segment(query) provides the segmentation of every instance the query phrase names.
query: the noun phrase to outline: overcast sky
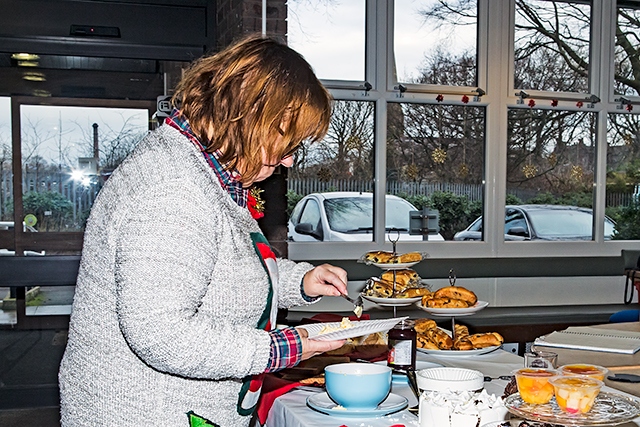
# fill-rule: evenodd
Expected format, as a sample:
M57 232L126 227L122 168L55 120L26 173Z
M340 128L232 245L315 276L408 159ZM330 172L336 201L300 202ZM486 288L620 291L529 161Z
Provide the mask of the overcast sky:
M289 0L288 39L291 47L299 51L310 62L321 79L364 80L364 47L365 39L364 28L365 0ZM433 49L434 40L447 40L448 47L467 48L475 42L475 34L469 34L463 39L458 32L454 40L451 34L444 34L425 25L417 11L436 0L396 0L394 45L397 69L402 82L416 76L425 53ZM106 109L50 108L39 107L25 113L53 143L59 143L60 135L71 144L84 138L83 133L91 132L91 123L98 122L102 130L109 126L118 127L129 114L138 115L140 112L110 111ZM10 131L9 98L0 97L0 143L10 142ZM140 127L146 128L146 118L141 118ZM48 148L42 155L53 150ZM86 154L79 152L79 157Z
M365 39L364 28L365 0L288 0L288 41L291 47L301 52L311 64L320 78L328 79L364 80L364 49ZM396 0L394 42L396 62L400 77L415 76L424 58L424 52L433 47L432 43L442 37L440 31L425 25L418 11L436 0ZM463 49L468 46L458 46Z
M22 106L21 116L23 135L33 135L36 131L41 144L37 150L38 155L50 162L57 163L60 159L61 151L66 159L71 159L73 163L77 157L88 157L92 156L93 123L97 123L99 135L105 137L118 134L127 120L131 127L143 133L148 129L146 110L68 107L30 106ZM8 97L0 97L0 143L10 143L10 102ZM29 150L30 145L27 141L23 141L23 156Z

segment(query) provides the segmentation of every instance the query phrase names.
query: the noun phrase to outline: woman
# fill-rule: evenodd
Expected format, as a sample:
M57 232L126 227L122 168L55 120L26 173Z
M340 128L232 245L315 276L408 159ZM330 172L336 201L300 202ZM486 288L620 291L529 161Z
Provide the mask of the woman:
M321 342L308 340L304 329L273 330L277 308L313 303L319 296L346 293L346 271L329 265L316 266L276 258L251 214L258 217L261 204L250 191L251 185L270 176L278 165L291 166L293 153L304 140L320 140L327 131L330 115L330 98L302 56L275 40L253 35L215 55L202 58L186 71L172 99L176 108L164 124L144 138L130 156L115 171L99 194L88 221L69 330L68 343L59 372L62 426L189 426L190 419L203 418L218 426L247 426L260 393L261 375L292 366L316 354L340 347L344 341Z

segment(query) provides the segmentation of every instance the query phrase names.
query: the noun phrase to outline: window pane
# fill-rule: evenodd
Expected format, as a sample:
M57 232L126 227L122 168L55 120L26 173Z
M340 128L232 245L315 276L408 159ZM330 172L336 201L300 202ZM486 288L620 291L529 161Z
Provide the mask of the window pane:
M12 178L13 174L12 169L12 152L11 129L11 124L10 120L11 116L10 97L0 97L0 221L13 221L13 195Z
M590 15L591 9L589 4L581 1L527 0L516 0L516 7L514 55L515 59L515 71L514 84L515 88L551 91L560 91L585 93L589 91L588 79L589 67Z
M64 107L23 105L21 109L21 138L23 177L23 207L25 216L30 215L30 224L38 231L81 231L97 194L105 180L148 130L148 114L146 110L133 109Z
M639 115L621 114L610 114L609 119L607 158L606 212L616 223L613 239L630 240L640 240L640 206L639 202L640 192L640 119Z
M373 224L373 209L371 192L373 187L374 102L334 101L330 128L324 140L313 144L306 143L296 152L293 165L288 172L288 193L289 205L291 209L298 203L296 210L296 220L302 197L314 193L324 193L317 197L316 204L320 208L319 219L322 223L322 238L307 235L294 234L293 226L303 222L308 203L298 223L289 225L289 238L295 241L372 241L371 228ZM337 197L341 198L325 202L325 198ZM348 192L338 195L334 192ZM311 224L315 231L316 223ZM361 228L369 227L368 231ZM346 213L347 205L350 209Z
M477 86L476 62L477 40L477 4L475 0L460 2L455 5L445 3L439 0L396 0L394 14L394 55L397 78L399 82L460 86Z
M532 109L511 109L508 114L507 181L506 205L520 206L528 223L529 233L521 236L517 233L505 234L505 240L539 239L548 240L562 240L593 239L592 225L588 230L579 225L580 210L575 207L587 208L589 223L593 224L592 216L594 176L596 113L580 111L539 110ZM556 226L570 216L575 227L580 228L580 233L572 234L569 230L553 232L550 228L555 220ZM563 210L549 207L540 212L540 207L521 207L525 205L559 205L572 207ZM554 221L544 220L552 215Z
M463 230L482 213L484 166L485 108L455 105L389 104L387 168L387 192L404 197L419 209L426 207L439 210L440 214L439 220L440 236L429 236L429 240L453 240L456 233Z
M365 81L365 0L351 0L344 2L327 2L319 0L290 0L286 3L288 8L287 31L288 45L302 54L312 66L320 79Z
M38 286L27 289L25 315L30 316L57 315L70 315L75 291L75 286Z
M636 6L632 8L627 4L623 7L618 7L616 40L615 51L615 93L617 94L637 96L640 95L640 81L637 76L639 75L638 64L638 56L640 53L640 49L638 41L640 38L640 27L637 22L640 22L640 8Z

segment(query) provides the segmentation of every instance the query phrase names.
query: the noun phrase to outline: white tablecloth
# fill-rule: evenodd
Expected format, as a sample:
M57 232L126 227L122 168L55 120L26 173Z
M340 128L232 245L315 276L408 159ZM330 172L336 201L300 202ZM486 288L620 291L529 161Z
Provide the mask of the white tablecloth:
M314 411L306 405L307 398L315 392L297 389L277 398L272 407L264 427L337 427L344 425L351 427L387 427L397 424L402 424L406 427L419 427L418 417L407 410L402 411L382 417L362 419L358 418L330 416ZM512 370L522 366L522 358L501 350L498 350L487 355L449 358L445 360L422 353L418 353L418 369L421 362L430 362L444 366L457 366L480 370L487 376L497 377L501 375L509 375ZM393 381L391 392L406 397L410 407L417 405L417 400L405 381ZM487 392L501 396L507 381L502 380L493 380L485 385ZM486 371L480 367L486 367Z
M267 427L337 427L344 425L351 427L388 427L395 424L402 424L408 427L419 427L418 418L406 410L380 418L367 418L363 419L357 418L339 417L327 415L317 412L306 406L306 399L313 392L309 392L301 390L294 390L276 399L272 407L265 425Z
M306 400L314 391L296 389L276 399L264 427L339 427L343 425L350 427L389 427L399 423L407 427L419 427L418 417L407 410L386 416L375 418L355 418L330 416L315 411L306 405ZM505 375L510 375L512 371L523 366L523 358L500 349L487 354L468 357L438 357L428 354L418 353L418 361L427 362L448 366L479 370L486 376L494 378ZM407 383L400 381L393 381L391 392L406 397L410 407L417 405L417 400L413 395ZM507 381L493 378L490 382L485 382L485 388L488 393L499 396L503 394ZM640 417L631 422L620 425L624 427L640 427ZM622 392L605 387L604 391Z

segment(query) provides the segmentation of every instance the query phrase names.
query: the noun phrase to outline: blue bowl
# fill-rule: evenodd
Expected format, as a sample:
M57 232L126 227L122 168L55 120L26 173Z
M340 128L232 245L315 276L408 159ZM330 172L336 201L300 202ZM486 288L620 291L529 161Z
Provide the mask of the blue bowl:
M325 366L325 384L328 395L335 403L347 409L354 410L370 410L374 409L387 398L390 391L392 376L392 370L388 366L368 363L345 363Z

